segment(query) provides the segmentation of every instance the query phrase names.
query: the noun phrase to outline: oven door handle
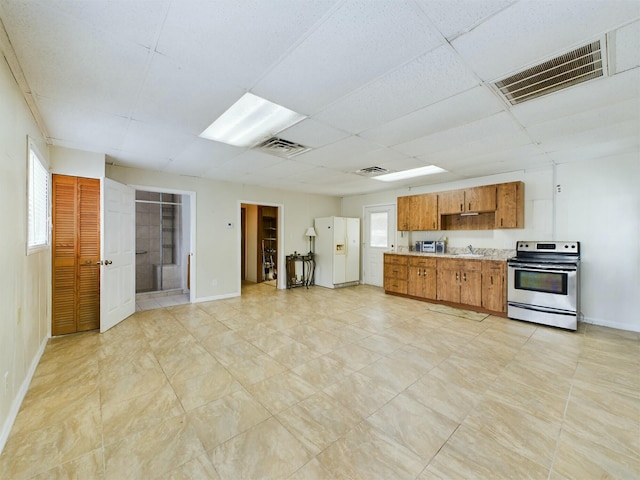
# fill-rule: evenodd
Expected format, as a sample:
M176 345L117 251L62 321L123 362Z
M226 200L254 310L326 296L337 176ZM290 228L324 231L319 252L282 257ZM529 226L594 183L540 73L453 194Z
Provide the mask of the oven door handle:
M545 264L544 266L539 264L508 263L508 268L521 269L527 269L539 271L550 271L554 272L559 271L569 271L567 272L577 271L577 266L567 265L557 265L559 266Z

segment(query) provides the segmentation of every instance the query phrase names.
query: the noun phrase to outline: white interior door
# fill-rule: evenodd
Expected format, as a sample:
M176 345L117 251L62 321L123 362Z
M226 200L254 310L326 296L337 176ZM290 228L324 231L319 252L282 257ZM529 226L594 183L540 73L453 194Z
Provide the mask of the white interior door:
M395 245L396 229L396 209L394 203L389 205L369 206L364 208L363 249L363 283L383 287L383 263L384 259L383 254L386 252L392 251Z
M103 178L101 183L102 191L101 267L100 308L100 331L104 332L117 324L135 312L135 189L109 179Z

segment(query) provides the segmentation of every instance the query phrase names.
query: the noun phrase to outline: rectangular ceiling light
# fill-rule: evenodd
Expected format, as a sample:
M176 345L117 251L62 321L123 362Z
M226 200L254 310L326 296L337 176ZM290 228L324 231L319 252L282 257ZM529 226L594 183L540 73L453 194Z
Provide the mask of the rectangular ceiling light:
M376 180L384 181L388 182L402 180L417 177L441 173L445 172L447 171L439 167L432 165L426 166L412 169L408 170L390 173L373 177L372 178Z
M200 136L212 140L240 147L250 147L303 120L305 116L252 94L247 92L206 129Z

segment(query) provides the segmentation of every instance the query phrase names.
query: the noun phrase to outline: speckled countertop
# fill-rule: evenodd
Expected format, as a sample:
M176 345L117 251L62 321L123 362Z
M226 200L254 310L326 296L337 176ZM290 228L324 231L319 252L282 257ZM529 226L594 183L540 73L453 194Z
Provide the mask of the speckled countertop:
M470 260L483 260L506 261L510 258L516 256L516 251L508 249L496 249L480 248L474 249L474 253L480 254L484 255L480 257L463 255L470 252L465 248L450 248L448 247L445 254L427 253L400 250L396 252L386 252L390 254L432 257L437 258L450 258Z

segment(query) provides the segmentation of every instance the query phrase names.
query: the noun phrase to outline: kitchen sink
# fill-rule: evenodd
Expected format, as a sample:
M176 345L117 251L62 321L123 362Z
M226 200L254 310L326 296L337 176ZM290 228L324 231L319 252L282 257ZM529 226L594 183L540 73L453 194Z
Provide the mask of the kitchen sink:
M478 253L456 253L455 255L460 257L471 258L481 258L485 256L484 254Z

